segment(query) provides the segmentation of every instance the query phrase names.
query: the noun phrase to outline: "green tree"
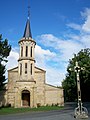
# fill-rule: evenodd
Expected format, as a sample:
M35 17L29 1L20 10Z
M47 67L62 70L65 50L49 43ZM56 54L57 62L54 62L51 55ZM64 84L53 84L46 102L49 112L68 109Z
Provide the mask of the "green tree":
M1 33L0 36L0 88L3 86L5 81L6 81L5 77L5 73L6 69L5 70L5 65L1 64L4 62L8 62L7 57L8 57L11 50L11 45L8 44L8 40L7 39L3 40L2 37Z
M84 67L86 69L81 71L80 72L80 81L81 91L82 101L90 101L90 93L89 95L90 87L90 50L88 47L87 49L83 49L76 55L78 56L74 56L74 59L73 57L70 61L69 59L69 64L67 68L67 73L66 77L63 81L62 84L64 91L65 101L76 101L77 99L77 85L76 78L76 74L74 70L75 62L78 61L80 67ZM72 70L73 71L70 71L70 67Z

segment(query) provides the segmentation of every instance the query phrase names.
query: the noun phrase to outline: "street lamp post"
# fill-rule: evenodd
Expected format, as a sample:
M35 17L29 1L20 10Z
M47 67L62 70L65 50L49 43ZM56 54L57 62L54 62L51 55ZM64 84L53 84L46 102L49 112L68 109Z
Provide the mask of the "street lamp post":
M76 66L75 64L74 70L76 73L77 81L77 85L78 99L78 106L79 107L75 108L75 118L88 118L88 112L86 108L82 106L81 93L80 85L80 81L79 74L81 70L83 70L85 69L79 66L77 60L76 62Z

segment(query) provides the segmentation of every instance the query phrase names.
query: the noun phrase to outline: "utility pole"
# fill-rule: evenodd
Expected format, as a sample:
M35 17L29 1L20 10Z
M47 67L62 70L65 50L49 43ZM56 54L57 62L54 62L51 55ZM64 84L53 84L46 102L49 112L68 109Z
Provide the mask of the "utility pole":
M81 94L80 83L80 79L79 74L81 70L83 70L85 69L79 66L77 60L76 62L76 66L75 64L74 70L76 73L77 81L77 85L78 99L78 106L79 107L75 108L75 118L83 118L81 119L85 118L88 118L88 112L86 108L82 106Z

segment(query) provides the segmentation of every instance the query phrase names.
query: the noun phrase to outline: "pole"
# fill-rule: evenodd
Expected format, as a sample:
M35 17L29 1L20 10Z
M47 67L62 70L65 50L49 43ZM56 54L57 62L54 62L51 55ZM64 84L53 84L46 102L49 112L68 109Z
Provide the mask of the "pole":
M78 99L78 106L79 107L75 108L75 118L88 118L88 112L86 108L82 106L81 93L80 84L80 80L79 75L81 69L83 69L79 67L81 66L79 66L77 60L76 62L76 66L75 64L74 70L76 73L77 81L77 85Z

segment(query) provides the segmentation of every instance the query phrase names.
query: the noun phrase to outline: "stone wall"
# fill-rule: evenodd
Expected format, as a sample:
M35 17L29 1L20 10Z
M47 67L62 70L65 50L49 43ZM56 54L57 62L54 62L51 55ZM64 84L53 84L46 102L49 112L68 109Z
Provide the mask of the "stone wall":
M35 67L35 73L34 80L28 81L30 80L24 80L19 79L18 71L18 67L13 69L12 69L8 71L8 81L7 90L4 96L5 100L4 104L5 103L6 105L6 102L12 106L16 108L23 107L22 104L22 91L24 90L28 90L30 93L30 105L31 109L33 107L37 107L38 105L42 106L49 105L56 105L56 104L61 106L64 105L63 90L64 89L57 88L57 87L46 84L45 81L46 71L43 70L39 68ZM2 101L1 99L0 101Z
M43 70L38 68L35 68L35 78L37 89L37 106L44 106L45 104L45 75L46 71Z
M63 91L63 89L55 87L56 86L52 86L47 84L45 86L45 101L46 105L56 105L63 106L64 104Z
M37 102L37 95L36 86L34 82L24 82L26 81L22 82L20 82L20 81L16 83L15 92L15 108L16 108L20 107L18 108L23 107L22 104L22 91L24 90L28 90L30 93L30 107L33 108L31 107L36 107L37 105L36 106Z
M15 103L14 104L15 100L15 90L16 82L18 79L18 67L15 68L8 71L8 83L7 90L8 88L7 95L7 102L9 105L10 103L12 107L13 107Z

